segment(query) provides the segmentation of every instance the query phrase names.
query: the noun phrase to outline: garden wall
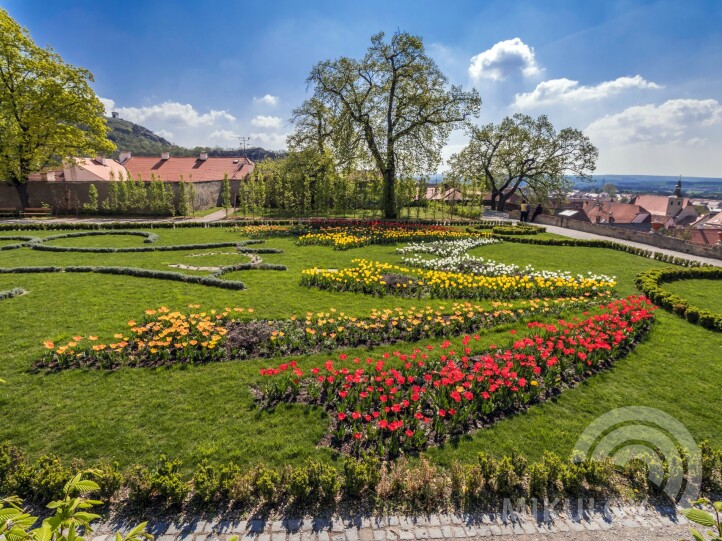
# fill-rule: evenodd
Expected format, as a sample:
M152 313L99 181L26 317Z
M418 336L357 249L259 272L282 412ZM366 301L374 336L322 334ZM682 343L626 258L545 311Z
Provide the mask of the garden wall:
M30 202L29 207L34 208L40 207L44 204L50 205L54 211L76 213L88 200L88 192L90 185L94 184L98 192L99 206L107 198L109 182L105 181L92 182L82 181L33 181L28 183L28 189ZM192 183L196 191L194 205L196 210L201 210L221 205L222 180L198 181ZM20 208L21 204L15 187L6 183L0 183L0 208ZM231 180L231 202L235 201L240 185L240 180ZM174 193L174 204L178 205L179 182L165 182L166 185L170 184ZM146 187L151 182L145 182Z
M569 219L565 217L542 215L537 217L534 223L564 227L571 229L644 244L655 247L703 257L722 259L722 243L715 246L707 246L669 237L656 233L635 231L612 226L605 224L596 224Z

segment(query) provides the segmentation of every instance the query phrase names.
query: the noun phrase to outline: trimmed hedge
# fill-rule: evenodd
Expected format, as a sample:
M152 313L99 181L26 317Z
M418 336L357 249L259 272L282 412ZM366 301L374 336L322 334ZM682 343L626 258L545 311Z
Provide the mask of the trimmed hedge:
M611 249L645 257L676 265L687 267L710 267L710 265L693 260L635 247L613 241L588 239L543 239L509 235L493 234L493 237L503 241L537 245L589 247Z
M239 281L222 280L214 276L203 276L189 275L176 272L126 267L109 267L75 266L60 267L56 266L38 266L30 267L0 268L0 274L52 273L91 273L121 275L175 281L234 290L246 289L244 283Z
M178 251L204 249L234 247L238 248L244 244L237 242L222 242L215 243L184 245L161 246L128 247L122 248L100 247L75 247L53 246L40 243L29 243L28 246L33 249L40 251L63 252L105 253L127 253L150 252Z
M241 263L239 264L220 267L220 269L212 272L210 276L219 277L229 272L251 270L263 270L286 271L289 269L284 265L263 263L258 264L250 263Z
M692 323L717 332L722 332L722 313L715 313L692 305L685 299L664 289L659 284L689 279L711 279L722 280L722 268L716 267L702 267L698 268L681 269L677 268L654 269L640 273L636 278L635 282L638 288L657 305L683 318Z
M0 300L3 300L19 296L28 292L21 288L14 288L6 291L0 291Z
M16 249L28 246L33 242L40 242L43 240L37 237L27 236L0 236L0 240L17 240L22 242L15 244L4 245L0 245L0 251Z
M38 240L45 242L56 239L82 237L112 235L121 235L138 236L143 237L145 243L152 243L157 241L159 237L156 233L151 233L142 231L128 230L118 230L114 231L93 231L73 232L49 236Z
M617 469L610 459L602 462L586 459L575 463L547 451L541 460L532 463L520 455L497 458L481 453L470 463L455 462L449 467L436 466L423 456L415 463L403 458L387 464L372 456L361 459L345 458L336 465L308 458L303 464L276 469L263 465L243 467L233 462L215 466L205 461L195 466L191 477L182 476L182 463L162 455L154 466L136 465L124 472L116 465L104 463L95 466L98 472L94 480L100 485L100 497L106 501L121 496L118 506L177 510L183 507L192 512L232 509L263 513L292 508L294 512L339 511L351 503L365 510L386 512L396 510L411 512L468 511L488 508L506 498L554 498L635 494L640 499L650 496L665 497L649 479L650 469L662 466L657 455L641 457ZM16 446L6 442L0 445L0 494L13 494L40 504L59 497L67 479L87 466L77 459L67 466L56 456L44 455L34 461ZM712 494L722 489L722 452L704 443L700 446L702 456L703 490Z

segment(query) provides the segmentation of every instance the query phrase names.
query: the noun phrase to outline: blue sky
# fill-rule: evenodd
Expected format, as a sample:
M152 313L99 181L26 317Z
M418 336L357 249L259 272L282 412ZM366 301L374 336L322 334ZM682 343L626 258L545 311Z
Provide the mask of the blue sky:
M95 92L124 118L138 122L181 145L236 146L236 136L252 136L251 144L271 148L283 148L290 112L308 96L305 80L312 66L320 60L364 54L372 34L399 30L421 35L428 51L452 83L479 89L483 102L480 123L496 121L515 112L548 115L557 128L571 126L584 130L600 149L597 174L659 174L721 177L722 169L722 4L719 0L678 1L556 1L498 2L401 0L329 1L208 2L156 0L143 2L0 0L0 5L29 30L38 44L53 46L67 62L86 67L95 74ZM454 133L443 153L446 157L464 146L465 135Z

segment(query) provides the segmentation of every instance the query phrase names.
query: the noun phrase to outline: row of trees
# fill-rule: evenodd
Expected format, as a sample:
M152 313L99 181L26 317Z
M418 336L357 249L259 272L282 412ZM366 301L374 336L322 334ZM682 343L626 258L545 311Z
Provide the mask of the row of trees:
M238 199L238 210L245 215L261 215L267 213L294 216L315 216L356 214L368 211L373 215L383 209L382 193L383 177L374 170L360 170L344 171L335 166L334 158L327 148L322 151L312 148L289 152L286 157L274 160L268 159L256 164L253 172L249 178L240 184ZM399 180L394 203L396 212L422 199L426 183L424 179L405 177Z
M316 63L307 80L314 94L293 113L294 133L288 138L289 154L274 162L260 162L250 184L244 187L240 200L248 209L269 207L304 214L332 209L344 210L377 202L386 218L396 218L404 203L413 200L411 183L439 169L442 149L454 129L467 129L470 144L451 159L448 180L463 184L479 184L492 193L492 207L502 210L508 198L520 189L537 198L566 188L568 175L589 179L597 158L597 150L579 130L567 128L557 132L545 115L536 119L517 114L497 124L475 126L482 102L477 92L452 85L425 51L422 38L399 31L387 41L383 33L372 36L366 55L359 59L345 57ZM65 157L112 152L102 106L88 84L93 81L90 71L66 64L53 50L39 48L24 29L0 8L0 175L16 187L23 206L28 204L26 180L31 173L59 165Z

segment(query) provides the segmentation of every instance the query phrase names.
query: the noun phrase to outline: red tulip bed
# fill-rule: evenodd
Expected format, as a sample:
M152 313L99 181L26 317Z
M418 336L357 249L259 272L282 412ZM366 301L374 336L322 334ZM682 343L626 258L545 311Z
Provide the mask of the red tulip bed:
M376 359L349 358L344 354L339 355L338 361L329 360L322 366L304 370L294 361L261 370L262 381L256 390L258 400L263 407L271 407L283 402L298 402L321 405L331 414L330 445L357 456L368 451L389 458L444 442L450 436L461 434L488 424L497 418L559 393L563 389L608 366L631 350L650 328L655 308L645 296L633 296L606 304L595 314L585 313L584 319L561 320L553 324L535 321L527 324L529 335L516 337L507 347L491 346L488 351L474 352L473 344L480 336L464 336L462 352L451 351L451 342L444 342L438 352L432 345L414 348L411 352L395 352Z

